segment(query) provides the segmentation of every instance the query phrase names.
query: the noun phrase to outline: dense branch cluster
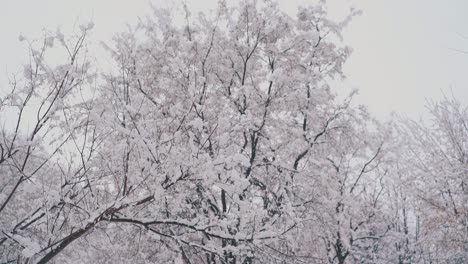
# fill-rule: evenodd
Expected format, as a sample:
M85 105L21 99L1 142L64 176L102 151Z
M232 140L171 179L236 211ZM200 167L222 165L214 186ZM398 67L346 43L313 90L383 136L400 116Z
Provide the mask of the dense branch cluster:
M299 9L296 17L291 17L281 11L274 1L242 1L234 7L220 1L215 14L194 16L185 8L185 23L180 27L168 10L155 9L154 18L143 21L134 28L116 35L113 44L104 45L114 60L112 71L99 72L88 54L87 37L93 25L82 26L78 36L66 38L59 32L48 35L42 43L29 42L31 63L24 68L24 77L10 80L11 90L0 98L0 121L14 126L3 126L0 136L0 259L3 263L439 263L465 263L467 246L468 110L455 101L448 100L430 105L432 125L400 119L384 124L377 122L362 107L351 104L352 94L342 100L330 84L343 77L342 66L352 50L342 43L340 32L355 12L342 22L330 21L323 5ZM66 61L51 64L47 56L51 50L64 52Z

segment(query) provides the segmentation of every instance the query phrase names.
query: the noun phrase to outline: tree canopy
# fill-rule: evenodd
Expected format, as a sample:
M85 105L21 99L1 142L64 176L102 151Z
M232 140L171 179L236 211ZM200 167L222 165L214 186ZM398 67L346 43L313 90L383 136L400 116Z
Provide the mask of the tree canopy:
M24 67L24 76L10 80L11 90L0 98L0 119L4 124L0 133L0 259L4 263L466 263L467 240L468 109L455 100L448 99L428 105L432 119L430 124L399 118L386 123L377 122L364 107L351 103L354 92L343 98L332 84L344 78L342 67L352 50L343 43L341 32L357 12L351 12L344 21L329 20L324 4L299 9L295 18L280 11L275 1L248 1L232 6L221 0L213 16L201 13L194 17L186 7L184 24L174 23L170 10L154 9L154 16L115 36L113 43L103 44L113 59L112 70L100 70L89 55L88 36L94 24L83 25L75 36L65 36L59 32L46 36L42 42L29 42L31 63ZM54 62L48 55L52 52L63 52L64 62Z

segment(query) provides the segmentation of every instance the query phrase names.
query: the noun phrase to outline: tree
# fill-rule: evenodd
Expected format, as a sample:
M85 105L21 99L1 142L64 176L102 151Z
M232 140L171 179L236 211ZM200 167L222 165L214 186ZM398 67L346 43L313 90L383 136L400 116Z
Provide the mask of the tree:
M36 78L41 80L46 93L30 89L24 96L26 104L31 97L44 101L50 112L39 108L37 126L58 129L36 145L26 147L24 165L28 160L29 152L54 139L53 135L65 135L65 140L52 152L57 159L47 158L33 169L34 174L25 174L21 168L11 173L16 185L3 184L12 194L3 199L3 208L7 208L13 196L30 206L25 212L5 211L4 231L3 248L7 261L24 259L44 263L53 259L70 244L101 229L107 233L111 224L118 224L121 229L130 230L133 226L153 235L152 239L168 248L151 254L179 256L186 262L196 259L207 262L251 262L262 257L261 247L284 236L298 223L291 205L294 194L289 190L300 163L307 158L304 150L297 152L298 144L314 145L321 135L310 136L316 125L333 113L334 101L327 82L341 75L341 67L350 50L335 44L342 25L328 21L322 7L301 9L296 20L279 11L275 3L246 1L235 7L229 7L221 1L215 17L200 16L194 22L187 10L185 27L176 27L164 11L156 10L157 21L142 23L135 31L117 35L114 48L108 48L115 58L118 71L105 75L105 82L92 97L77 101L61 99L79 85L86 76L84 69L75 65L89 27L84 29L73 51L60 36L56 36L69 53L71 63L56 68L62 72L55 73L45 66L40 56L32 66L38 66L29 86L35 87ZM46 197L42 203L32 206L31 199L39 199L17 188L26 181L37 182L41 177L47 186L41 197ZM9 140L5 130L6 160L16 161L16 136ZM57 124L44 125L56 113ZM21 107L17 123L23 119ZM47 37L45 47L54 39ZM326 124L322 135L329 134ZM33 142L37 129L29 139ZM70 146L68 153L59 154ZM12 219L25 219L17 222Z
M47 35L41 47L30 41L31 64L25 68L25 76L20 82L12 81L12 91L1 99L2 120L13 115L16 127L2 129L0 147L0 172L6 176L0 179L0 243L1 261L10 263L289 263L422 263L444 259L462 263L466 232L466 112L455 101L432 105L433 127L410 121L379 124L363 107L352 104L353 93L341 100L331 83L344 77L341 68L352 50L342 43L340 32L357 12L353 12L342 22L330 21L323 4L299 9L295 18L283 13L274 1L248 1L232 6L221 0L213 16L200 13L194 17L185 6L183 26L173 22L174 14L167 10L155 9L154 16L115 36L114 42L103 45L114 60L110 71L98 70L88 55L86 38L93 24L82 26L78 35L66 40L60 32ZM68 60L56 65L47 62L48 50L64 51ZM61 44L52 49L54 40Z
M62 241L63 245L74 240L73 227L70 228L69 223L74 216L73 205L80 209L79 202L73 202L69 199L82 199L81 193L86 188L82 183L87 173L85 163L72 161L70 156L63 152L67 145L74 143L77 149L84 148L85 144L76 138L80 129L89 130L90 125L81 121L84 115L78 114L84 107L79 99L73 98L80 95L80 91L90 77L90 63L84 54L86 49L85 40L93 24L81 27L80 34L68 40L59 32L47 35L42 43L28 41L30 54L30 63L24 67L24 75L22 79L11 78L11 91L1 98L0 110L2 114L3 128L1 132L0 155L0 169L2 176L0 183L0 224L2 231L0 242L2 260L8 262L29 262L30 258L55 246L56 241ZM59 64L53 64L48 61L48 54L57 40L60 44L55 50L65 52L64 61ZM4 126L6 122L15 125L11 127ZM85 159L85 153L81 153L81 159ZM23 36L20 40L25 40Z
M467 169L468 111L458 100L446 98L439 102L432 102L427 105L430 115L430 123L407 120L403 121L401 134L404 138L405 145L404 149L405 161L402 165L407 172L406 178L410 180L412 190L407 196L414 201L412 208L416 224L413 228L416 246L421 261L433 262L462 263L466 262L466 246L468 230L467 221L467 194L466 183Z

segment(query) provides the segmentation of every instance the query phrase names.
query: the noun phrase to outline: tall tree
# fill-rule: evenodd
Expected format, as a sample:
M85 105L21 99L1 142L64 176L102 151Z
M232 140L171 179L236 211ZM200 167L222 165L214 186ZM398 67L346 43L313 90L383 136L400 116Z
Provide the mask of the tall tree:
M83 26L79 35L66 41L61 33L48 36L38 50L31 42L31 64L26 66L23 81L12 83L12 91L1 100L2 118L13 112L16 126L2 129L0 147L0 191L1 261L24 263L153 263L157 262L190 263L405 263L431 261L441 258L464 262L463 247L466 242L466 111L453 101L436 104L431 108L435 119L432 127L409 121L394 128L395 123L379 125L364 108L351 103L353 93L342 100L331 84L344 77L341 68L352 50L342 43L341 32L355 12L339 23L328 19L325 4L299 9L296 17L290 17L279 9L275 1L247 1L232 6L221 0L214 14L193 16L187 8L183 9L184 24L173 22L174 14L168 10L154 9L154 17L141 21L136 27L115 35L114 42L104 45L113 59L112 69L97 76L86 52L86 38L93 24ZM47 64L46 54L56 40L68 61L58 65ZM30 121L25 113L35 113Z
M404 138L404 148L405 158L402 163L407 175L406 179L410 179L412 189L408 196L413 202L413 212L416 224L414 228L421 261L434 262L463 263L467 261L466 250L466 244L468 240L467 211L468 193L466 183L468 167L468 109L455 99L446 99L439 102L432 102L428 104L430 118L428 122L405 120L401 134Z

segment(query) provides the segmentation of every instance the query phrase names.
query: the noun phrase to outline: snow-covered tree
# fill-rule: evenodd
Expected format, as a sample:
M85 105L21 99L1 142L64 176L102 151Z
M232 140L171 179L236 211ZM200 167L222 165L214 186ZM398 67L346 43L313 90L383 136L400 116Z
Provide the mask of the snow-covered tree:
M182 23L174 21L177 14L170 10L154 9L154 16L116 35L112 43L102 44L112 59L110 70L100 70L90 57L86 40L93 24L82 26L76 36L67 39L59 32L47 35L42 43L29 41L31 63L25 67L23 78L12 78L11 91L0 98L1 124L13 121L14 126L4 126L0 135L0 260L7 263L338 263L463 263L467 229L466 221L467 110L452 100L431 106L434 121L432 126L410 121L380 124L362 107L352 103L353 93L345 97L331 85L344 78L342 67L352 50L342 42L341 31L355 14L353 10L343 22L329 20L324 3L298 10L296 18L287 15L271 0L245 0L233 5L221 0L212 14L193 14L182 5ZM48 52L63 52L65 61L52 63Z
M10 82L11 90L1 97L0 107L2 124L0 150L0 169L2 176L0 180L0 227L2 231L0 242L1 259L5 262L28 262L38 254L42 254L51 249L55 250L56 243L69 243L75 239L73 224L76 210L83 210L80 205L85 202L86 185L84 184L88 170L86 166L87 153L93 150L83 151L85 144L80 135L88 135L90 131L83 133L79 130L91 130L90 125L82 120L86 115L86 104L83 104L81 90L94 80L91 67L86 54L86 38L93 25L81 26L78 35L66 40L61 32L48 33L43 42L29 41L20 36L21 41L26 41L29 47L30 63L24 67L24 73L22 77L13 76ZM62 61L54 63L51 55L52 51L63 52Z
M62 262L84 260L83 251L70 249L69 244L82 245L81 240L93 241L94 249L86 250L89 260L114 256L123 248L129 249L129 241L134 241L133 230L143 232L144 246L138 247L135 259L151 262L149 255L188 262L226 263L243 262L248 263L273 256L264 250L275 241L292 239L288 233L302 222L303 208L297 209L297 198L311 192L310 188L300 189L294 181L305 174L302 168L313 156L311 150L329 135L338 116L347 109L335 100L335 94L328 85L329 81L342 77L341 67L351 50L340 43L340 32L347 22L335 23L327 19L324 7L320 6L300 9L296 19L283 13L274 1L243 1L234 7L221 0L214 16L200 14L194 18L185 8L186 25L176 26L169 10L155 10L155 20L149 19L128 32L117 34L114 43L106 46L115 61L115 70L104 74L97 91L79 89L87 76L89 65L80 54L89 27L84 27L74 46L66 42L61 34L47 38L43 46L48 49L57 38L70 56L70 62L56 67L44 66L44 59L32 50L34 61L27 72L33 74L23 100L43 100L48 110L38 109L38 129L44 127L49 131L32 145L26 145L25 157L14 151L17 144L5 145L5 159L17 165L16 157L22 157L25 165L34 163L29 149L44 148L43 153L33 156L39 163L27 174L22 167L10 173L12 180L5 181L3 188L12 194L2 198L3 248L6 261L21 260L43 263L59 258ZM11 181L16 181L18 186L40 186L42 193L26 188L21 190ZM104 235L119 240L111 245L101 242ZM56 136L63 140L60 146L49 153ZM4 131L4 141L9 144L20 139L9 139L9 131ZM23 211L15 210L21 202L29 207ZM39 81L45 91L33 90ZM16 99L14 90L5 102ZM26 142L33 141L37 133L36 129ZM20 107L17 120L23 120ZM343 119L342 125L353 126ZM12 202L11 197L17 197L17 204Z
M409 207L407 218L412 220L406 228L413 231L414 248L418 255L418 261L426 263L464 263L468 261L466 252L468 239L467 210L468 193L466 184L468 169L468 109L455 99L446 99L439 102L432 102L428 104L430 120L426 122L420 121L404 120L400 135L403 139L404 145L404 156L400 163L402 167L400 171L405 171L405 181L410 184L406 191Z

